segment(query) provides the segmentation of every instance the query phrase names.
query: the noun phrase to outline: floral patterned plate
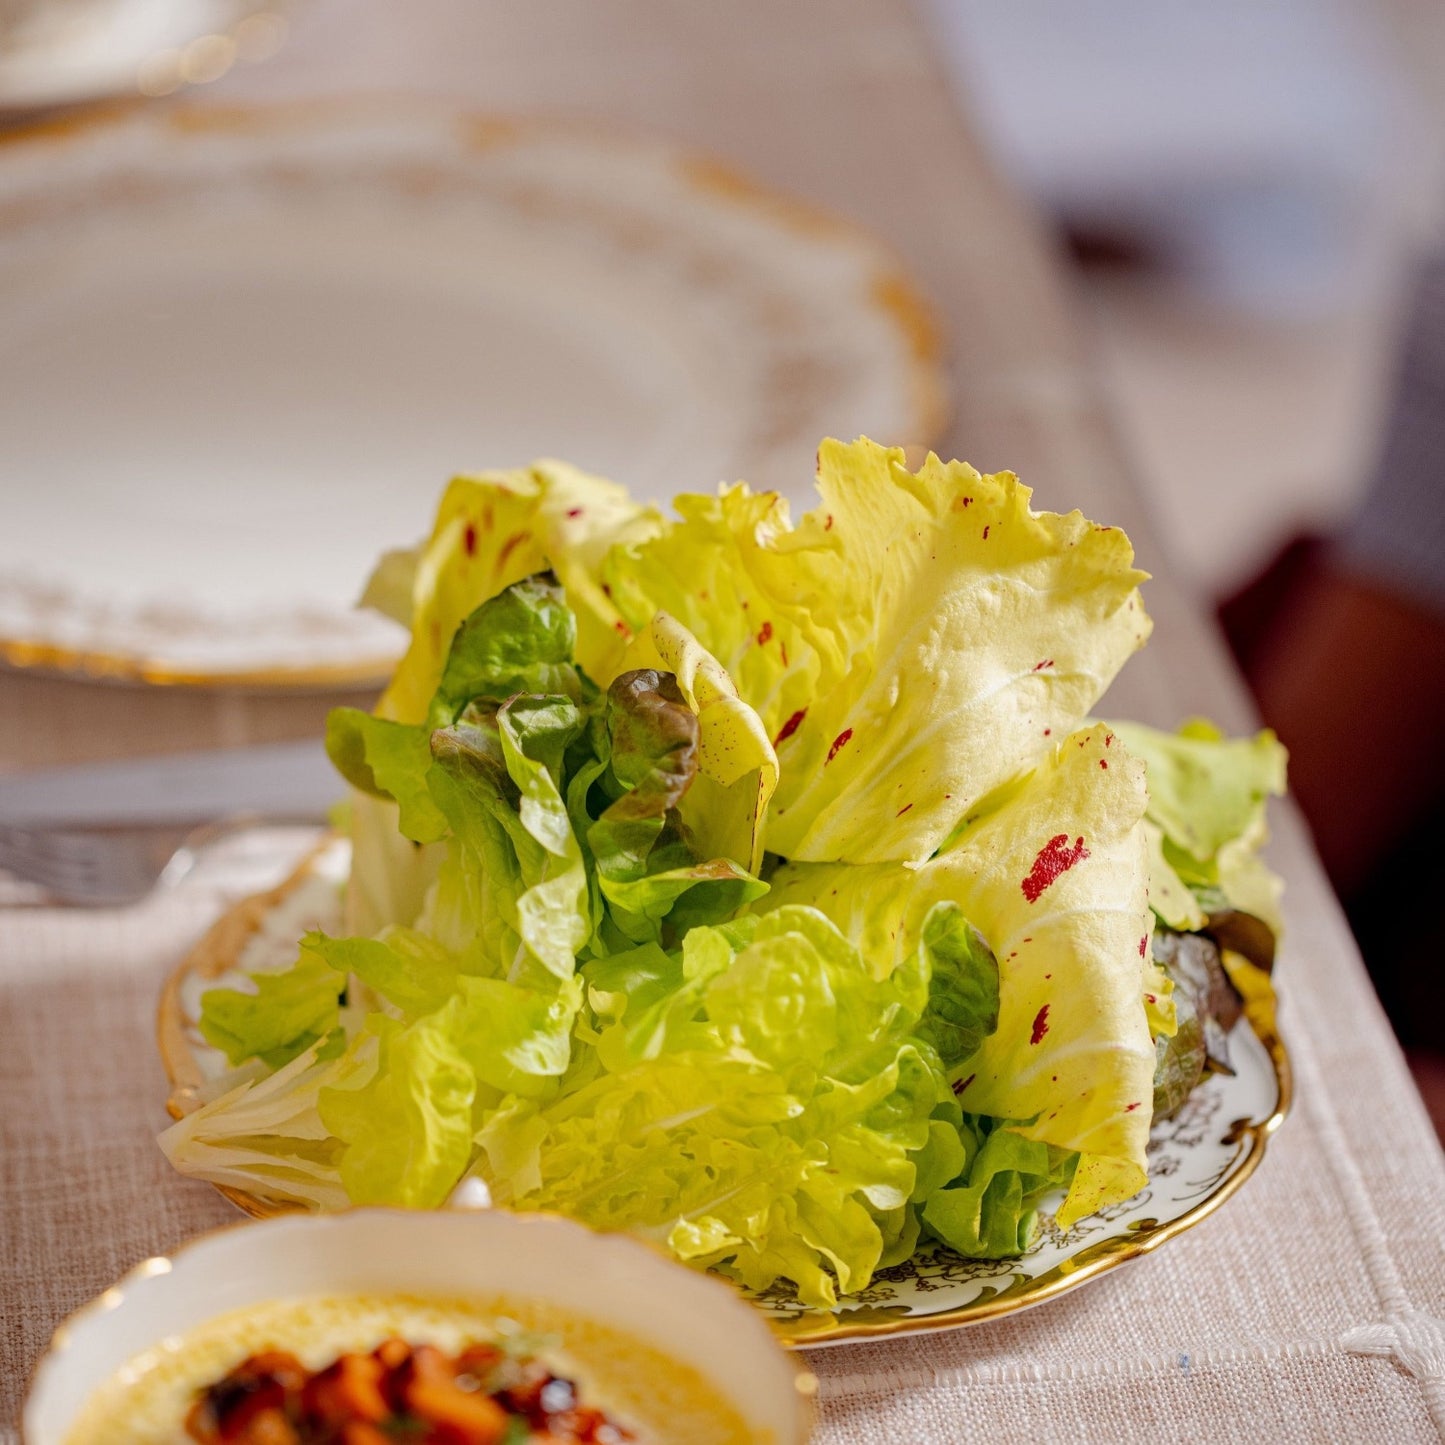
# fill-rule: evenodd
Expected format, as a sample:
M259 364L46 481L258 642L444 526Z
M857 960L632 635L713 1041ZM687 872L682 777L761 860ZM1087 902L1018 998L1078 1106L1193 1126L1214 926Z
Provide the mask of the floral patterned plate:
M908 1262L879 1272L869 1287L830 1313L804 1306L780 1288L753 1297L781 1337L793 1344L815 1346L868 1337L923 1332L974 1323L1044 1302L1166 1242L1212 1212L1236 1193L1261 1160L1268 1140L1284 1119L1291 1097L1291 1068L1275 1023L1276 1000L1268 975L1231 958L1231 973L1245 998L1245 1010L1230 1039L1234 1076L1215 1075L1200 1084L1177 1115L1154 1126L1149 1149L1150 1183L1138 1195L1061 1231L1046 1206L1036 1242L1024 1256L1006 1261L969 1260L935 1244L923 1245ZM294 960L296 939L310 927L337 928L350 845L333 839L312 856L281 886L240 903L220 919L171 977L162 998L158 1022L159 1049L173 1090L168 1107L176 1119L195 1109L206 1081L225 1067L225 1060L202 1040L195 1026L201 992L231 972L288 967ZM221 1191L247 1213L263 1217L284 1211L284 1204L225 1188Z

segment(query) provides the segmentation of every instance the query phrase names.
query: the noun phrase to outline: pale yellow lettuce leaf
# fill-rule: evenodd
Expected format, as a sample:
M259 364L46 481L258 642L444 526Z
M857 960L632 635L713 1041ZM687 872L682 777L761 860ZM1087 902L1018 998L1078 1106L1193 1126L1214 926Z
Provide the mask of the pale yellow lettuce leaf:
M743 699L759 714L771 740L786 734L787 719L806 710L822 686L832 685L844 672L847 652L836 626L837 588L842 576L838 540L808 520L794 529L786 500L774 493L754 493L745 483L719 489L717 496L681 495L674 500L678 518L647 542L616 547L603 563L602 580L633 632L643 633L660 610L684 624L729 674Z
M1062 739L1018 787L1000 791L998 806L974 819L941 855L919 867L794 864L779 869L759 910L807 902L830 916L878 971L888 972L915 946L927 911L942 899L955 902L992 948L1001 969L1001 1008L998 1029L958 1071L956 1087L965 1111L1027 1122L1014 1126L1024 1136L1081 1153L1081 1164L1059 1218L1062 1226L1135 1193L1147 1181L1145 1153L1151 1117L1155 1051L1142 988L1158 976L1149 959L1148 854L1142 822L1146 801L1144 768L1104 724L1097 724ZM1167 1005L1155 1012L1162 1026Z
M378 716L408 723L423 721L457 627L475 608L513 582L551 566L563 587L578 624L577 658L588 672L606 682L631 635L598 580L603 556L615 543L648 537L662 525L656 510L633 501L624 488L560 462L541 461L525 469L456 477L443 494L431 536L420 550L412 577L410 616L412 641L376 709ZM369 597L385 597L392 615L399 613L394 575L367 589Z
M1143 970L1143 994L1150 1035L1157 1040L1160 1036L1171 1037L1177 1032L1178 1022L1173 982L1152 956L1152 936L1150 946L1146 951Z
M663 669L674 674L685 701L699 719L698 773L679 807L701 858L730 858L757 874L763 857L763 825L779 774L776 755L757 713L743 701L727 672L684 626L662 611L653 619L649 634Z
M917 474L908 471L902 450L825 440L819 452L820 505L793 528L780 500L736 486L713 498L680 498L682 520L644 544L616 549L603 568L612 596L633 629L661 608L678 617L725 667L774 740L783 774L766 825L768 849L790 858L814 861L925 860L977 802L1044 754L1053 740L1075 729L1149 630L1127 537L1083 518L1030 511L1030 491L1008 473L984 477L967 465L928 458Z
M1259 856L1268 838L1267 799L1285 793L1288 754L1268 728L1250 737L1226 738L1214 724L1196 717L1173 734L1132 722L1112 724L1134 753L1147 763L1150 800L1148 814L1151 842L1151 903L1166 925L1186 929L1203 927L1205 914L1190 885L1224 897L1229 906L1258 916L1280 936L1282 882Z
M1158 826L1146 818L1144 826L1149 849L1150 867L1149 897L1152 906L1161 921L1169 927L1183 931L1193 931L1204 928L1207 918L1194 893L1180 877L1166 856L1164 848L1164 834Z
M1201 864L1215 860L1224 846L1253 832L1262 817L1268 795L1282 795L1286 786L1287 753L1272 731L1265 728L1252 737L1226 738L1216 726L1202 719L1192 719L1174 734L1129 721L1113 724L1133 752L1145 760L1149 771L1150 816L1173 846Z
M1267 924L1278 940L1284 933L1282 903L1284 881L1264 861L1261 851L1268 840L1268 826L1262 811L1246 833L1222 846L1216 858L1219 889L1232 907L1255 916Z
M370 937L390 925L410 926L417 919L446 853L442 844L416 845L399 830L399 808L394 801L352 789L350 793L350 831L352 851L345 896L344 922L347 934Z

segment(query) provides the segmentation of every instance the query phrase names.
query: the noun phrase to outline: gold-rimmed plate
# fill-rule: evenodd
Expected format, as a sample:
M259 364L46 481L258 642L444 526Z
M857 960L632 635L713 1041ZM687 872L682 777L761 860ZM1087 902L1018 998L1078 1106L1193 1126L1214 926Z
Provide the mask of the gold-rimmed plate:
M1289 1107L1292 1085L1288 1057L1277 1030L1275 997L1269 976L1231 956L1231 972L1245 999L1244 1015L1229 1038L1235 1075L1212 1075L1194 1091L1179 1114L1154 1126L1149 1147L1150 1183L1136 1196L1061 1231L1046 1206L1038 1238L1025 1256L1005 1261L967 1260L939 1246L925 1245L907 1263L880 1271L869 1287L832 1312L809 1309L780 1289L751 1297L783 1339L796 1345L820 1346L856 1339L960 1327L1040 1304L1161 1246L1227 1202L1252 1174ZM339 928L349 845L336 839L325 844L278 888L240 903L221 918L169 979L160 1003L157 1040L172 1089L169 1109L178 1119L195 1108L209 1080L226 1069L225 1059L205 1044L196 1027L201 993L231 972L286 967L294 961L296 940L308 927ZM260 1218L285 1211L284 1205L233 1185L220 1190L241 1209Z
M936 440L943 419L936 339L926 309L886 248L862 232L751 185L723 168L662 141L559 121L487 119L424 106L352 103L235 112L199 107L137 112L92 125L53 126L0 147L0 443L8 486L0 549L0 662L149 682L325 687L384 680L405 640L394 623L352 606L373 558L413 532L418 503L454 472L560 456L656 499L745 477L759 487L807 488L818 436L867 433L905 444Z

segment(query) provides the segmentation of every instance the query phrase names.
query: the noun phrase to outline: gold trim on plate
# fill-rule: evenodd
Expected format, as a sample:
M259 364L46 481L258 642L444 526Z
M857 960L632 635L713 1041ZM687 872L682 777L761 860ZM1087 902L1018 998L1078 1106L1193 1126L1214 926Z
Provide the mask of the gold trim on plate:
M396 667L400 653L348 663L264 667L215 672L182 668L140 655L113 654L99 649L73 648L47 642L0 636L0 664L15 670L33 670L86 680L166 686L202 687L235 690L338 690L384 685Z
M792 1320L768 1319L778 1336L791 1346L809 1346L934 1331L985 1321L1045 1302L1117 1266L1147 1254L1204 1219L1231 1198L1258 1167L1269 1140L1285 1119L1293 1099L1293 1076L1287 1052L1277 1027L1277 1000L1270 976L1235 953L1223 954L1228 973L1244 998L1244 1019L1271 1059L1278 1097L1267 1119L1236 1121L1232 1135L1242 1154L1229 1177L1184 1214L1163 1223L1146 1223L1128 1235L1106 1238L1086 1247L1041 1276L1020 1278L997 1294L936 1314L877 1318L879 1311L855 1310L853 1316L874 1315L850 1323L847 1309L834 1316L811 1310ZM166 1108L176 1120L193 1111L203 1076L191 1050L180 993L186 977L216 978L234 965L242 948L267 915L310 876L316 860L328 844L323 842L276 888L237 903L214 924L168 978L160 998L157 1027L159 1053L172 1089ZM256 1219L297 1212L293 1207L225 1186L213 1186L239 1209Z

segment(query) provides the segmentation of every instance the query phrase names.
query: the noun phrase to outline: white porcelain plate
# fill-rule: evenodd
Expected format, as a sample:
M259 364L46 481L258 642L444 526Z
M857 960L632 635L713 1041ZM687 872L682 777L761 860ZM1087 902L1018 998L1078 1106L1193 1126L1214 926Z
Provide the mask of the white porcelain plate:
M1051 1211L1062 1197L1046 1204L1037 1241L1023 1257L1005 1261L967 1260L939 1246L925 1245L908 1263L878 1272L870 1286L832 1313L807 1308L780 1289L753 1298L779 1334L795 1344L820 1345L867 1337L958 1327L1038 1304L1161 1245L1225 1203L1252 1173L1290 1104L1290 1065L1275 1024L1275 999L1268 977L1244 964L1234 976L1245 995L1245 1013L1229 1039L1235 1076L1213 1075L1198 1087L1175 1116L1155 1125L1149 1148L1150 1183L1141 1193L1064 1231L1057 1227ZM290 967L299 935L313 927L335 932L341 923L341 891L349 862L349 845L337 840L315 855L282 887L243 903L221 919L169 982L160 1010L158 1043L172 1086L171 1111L179 1118L196 1105L198 1088L226 1068L225 1058L206 1044L195 1027L202 993L229 972ZM285 1206L239 1190L223 1190L240 1208L257 1215L277 1214Z
M260 59L273 51L285 35L285 19L263 0L0 0L0 112L15 115L44 108L144 93L168 93L186 81L217 79L237 58Z
M558 455L657 499L739 478L807 497L821 436L866 434L902 445L932 441L941 423L934 337L924 309L886 251L871 239L666 144L569 125L351 106L239 113L176 109L0 146L0 657L9 662L164 681L318 684L383 679L399 652L399 629L351 606L377 554L421 536L449 475Z

